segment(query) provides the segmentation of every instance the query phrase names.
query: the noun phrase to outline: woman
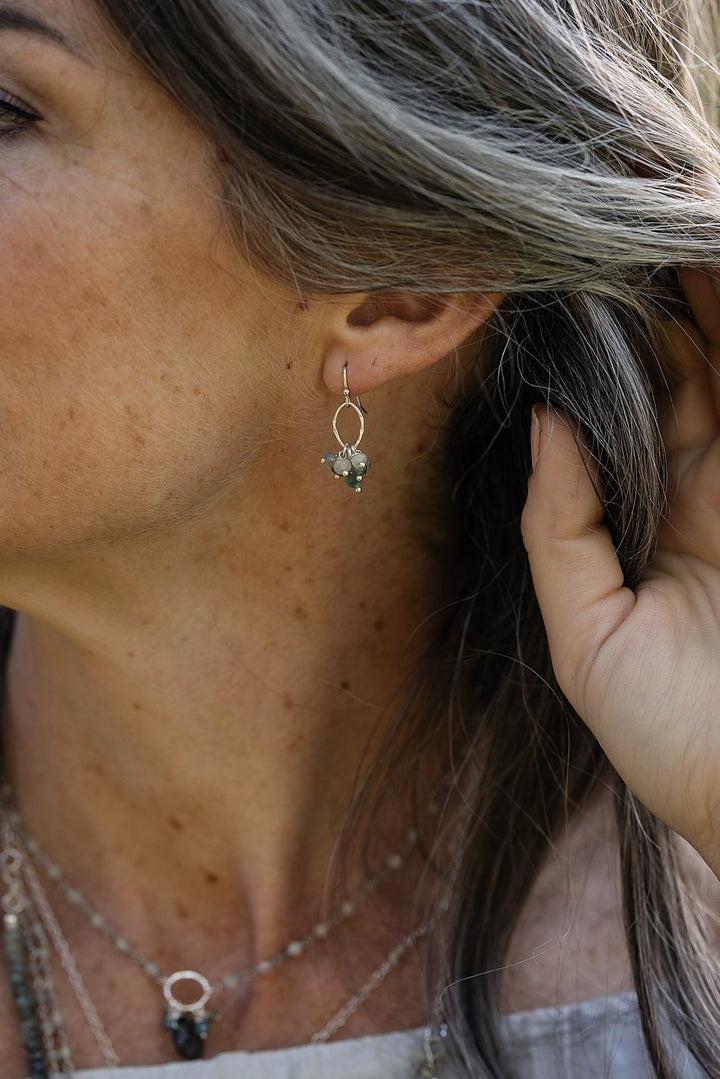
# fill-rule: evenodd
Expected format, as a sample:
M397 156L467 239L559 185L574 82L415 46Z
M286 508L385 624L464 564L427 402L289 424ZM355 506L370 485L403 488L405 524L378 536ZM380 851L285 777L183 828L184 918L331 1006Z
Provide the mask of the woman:
M2 869L6 942L0 1016L0 1079L63 1074L149 1079L579 1076L720 1075L720 971L703 903L718 906L718 723L720 288L710 268L720 262L719 147L697 95L717 78L699 59L713 16L699 6L653 3L300 0L13 0L0 6L1 471L0 598L8 609L3 734Z

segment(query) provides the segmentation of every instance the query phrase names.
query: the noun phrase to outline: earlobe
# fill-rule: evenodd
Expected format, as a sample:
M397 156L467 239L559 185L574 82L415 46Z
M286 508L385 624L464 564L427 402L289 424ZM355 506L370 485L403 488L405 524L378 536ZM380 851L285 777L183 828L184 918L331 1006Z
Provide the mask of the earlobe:
M505 296L501 293L461 293L424 297L411 294L373 294L355 298L350 305L334 304L327 328L328 345L323 362L323 381L331 394L340 395L343 391L343 369L347 364L352 394L362 394L388 381L432 366L461 345L494 314Z

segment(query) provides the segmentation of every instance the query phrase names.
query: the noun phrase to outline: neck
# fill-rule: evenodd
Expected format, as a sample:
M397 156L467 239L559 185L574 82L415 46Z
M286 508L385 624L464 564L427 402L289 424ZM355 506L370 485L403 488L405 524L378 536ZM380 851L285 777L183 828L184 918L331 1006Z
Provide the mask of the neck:
M338 543L339 528L330 520L302 536L265 506L262 516L221 513L181 536L145 537L135 550L104 550L55 572L50 588L45 574L40 605L26 589L25 613L18 618L9 664L4 734L7 769L28 826L73 882L97 896L111 896L123 913L123 923L166 921L171 898L179 917L197 910L218 929L236 923L240 905L253 929L255 954L271 953L289 924L300 929L316 918L335 844L355 782L395 716L391 700L414 669L436 626L428 618L440 601L426 583L433 578L428 556L413 546L387 506L358 519L351 544ZM384 834L377 833L377 857L401 843L410 822L404 791L397 789ZM386 562L364 575L362 553L379 546Z

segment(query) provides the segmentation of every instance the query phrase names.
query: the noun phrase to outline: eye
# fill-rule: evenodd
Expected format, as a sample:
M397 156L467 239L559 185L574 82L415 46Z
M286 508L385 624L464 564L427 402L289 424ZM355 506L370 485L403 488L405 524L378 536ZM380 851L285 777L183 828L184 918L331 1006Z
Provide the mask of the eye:
M40 116L30 110L20 101L4 91L0 91L0 137L16 133L33 122L41 120Z

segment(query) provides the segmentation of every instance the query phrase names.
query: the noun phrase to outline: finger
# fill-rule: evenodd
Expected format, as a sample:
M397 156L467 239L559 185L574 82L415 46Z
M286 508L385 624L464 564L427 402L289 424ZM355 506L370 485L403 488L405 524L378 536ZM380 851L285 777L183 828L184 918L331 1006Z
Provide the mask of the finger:
M523 538L559 684L575 708L583 715L584 682L601 646L633 609L635 597L623 584L623 575L612 540L603 520L603 508L577 436L562 413L537 405L533 412L532 441L534 464L522 521Z

